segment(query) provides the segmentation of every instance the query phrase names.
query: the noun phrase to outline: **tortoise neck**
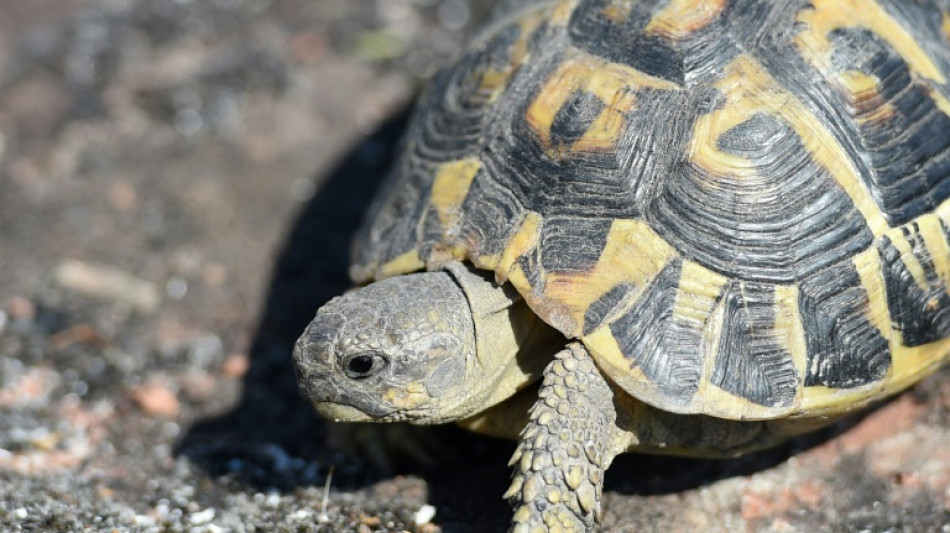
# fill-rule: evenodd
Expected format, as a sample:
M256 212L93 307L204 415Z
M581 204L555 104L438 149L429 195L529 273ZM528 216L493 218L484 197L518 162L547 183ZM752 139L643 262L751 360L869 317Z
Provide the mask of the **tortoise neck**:
M498 286L485 274L460 263L451 263L445 267L462 289L468 301L475 326L476 347L474 360L467 361L465 374L466 386L470 393L472 414L492 406L511 397L518 391L538 379L551 355L563 347L565 341L562 335L539 319L516 290L509 285Z

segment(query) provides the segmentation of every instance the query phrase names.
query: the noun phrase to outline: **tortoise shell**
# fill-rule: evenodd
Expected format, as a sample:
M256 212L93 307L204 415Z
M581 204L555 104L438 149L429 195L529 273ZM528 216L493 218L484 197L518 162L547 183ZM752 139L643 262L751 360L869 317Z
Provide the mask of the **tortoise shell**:
M492 23L454 65L439 72L422 98L397 163L356 240L351 276L359 283L464 260L512 284L540 317L568 337L582 340L604 373L635 397L667 411L739 419L828 416L844 412L906 387L936 369L950 351L950 4L902 0L582 0L559 2L520 2Z

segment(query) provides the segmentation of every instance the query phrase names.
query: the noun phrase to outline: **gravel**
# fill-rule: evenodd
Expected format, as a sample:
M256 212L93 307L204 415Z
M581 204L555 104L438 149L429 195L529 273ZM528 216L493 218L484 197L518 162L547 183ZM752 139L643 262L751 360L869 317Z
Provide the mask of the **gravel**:
M454 0L34 0L0 5L0 531L113 532L377 531L452 532L504 531L510 511L500 498L506 487L512 444L441 428L417 432L442 456L435 468L400 459L385 473L363 457L334 448L333 433L299 397L290 363L291 344L321 303L346 289L347 241L385 170L405 122L405 109L426 77L457 51L468 32L485 16L485 2ZM768 452L728 461L623 456L608 472L604 524L607 531L949 531L950 483L950 382L943 371L898 399L826 432Z

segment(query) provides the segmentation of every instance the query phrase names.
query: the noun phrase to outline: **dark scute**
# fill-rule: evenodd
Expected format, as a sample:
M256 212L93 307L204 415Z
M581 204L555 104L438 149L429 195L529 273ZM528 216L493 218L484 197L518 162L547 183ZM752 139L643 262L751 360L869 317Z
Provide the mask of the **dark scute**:
M532 75L519 78L510 89L510 95L523 95L509 100L505 115L499 115L488 132L492 137L482 155L489 172L529 209L549 217L628 219L642 216L641 206L649 204L663 180L669 176L668 168L672 159L684 150L693 113L689 94L683 91L662 90L643 88L637 90L633 108L620 110L624 119L624 125L613 146L594 150L584 150L581 146L571 150L551 150L542 143L537 133L525 119L525 114L540 90L537 80L547 79L563 60L563 53L556 51L546 58L539 58L532 66Z
M660 0L643 0L632 4L632 11L622 25L604 17L605 9L612 4L611 0L583 0L574 12L569 24L569 33L572 43L579 48L597 56L606 58L611 61L629 65L648 74L681 84L685 79L685 70L682 56L672 42L646 34L644 30L655 12L661 8L664 2Z
M878 247L881 257L889 310L892 320L901 332L905 346L916 346L950 337L950 296L948 296L946 284L938 277L930 253L914 227L914 231L905 231L904 236L911 245L912 253L922 268L928 285L927 290L922 290L915 281L902 258L900 252L888 237L883 237Z
M426 258L430 256L434 248L443 242L443 228L435 207L430 204L425 207L425 212L420 233L421 239L418 241L421 243L420 250L420 256Z
M437 73L423 92L416 107L417 111L407 132L405 146L409 155L424 161L441 162L459 158L473 151L479 139L479 134L484 122L484 111L452 102L453 93L458 89L452 86L457 71L446 69Z
M505 68L509 65L510 59L510 54L513 46L522 35L522 28L517 24L509 24L496 32L481 50L479 54L480 60L484 66L499 69Z
M684 35L673 37L647 32L646 27L657 13L669 3L661 0L644 0L626 3L608 0L588 0L582 2L571 18L569 29L572 44L595 55L630 66L647 74L676 83L694 87L707 81L739 54L756 50L764 32L773 31L786 33L797 7L805 0L788 0L784 2L764 2L760 0L731 0L720 14L704 26ZM632 10L623 21L615 21L605 15L605 7L619 3L619 8Z
M768 406L790 406L795 399L798 387L799 377L789 352L782 347L777 337L775 328L774 287L755 283L731 282L723 297L724 313L723 333L719 345L712 378L712 384L759 405Z
M769 283L793 283L833 263L866 249L874 239L863 217L832 176L813 160L792 128L778 119L758 116L726 133L716 142L719 149L748 158L757 172L751 179L714 175L673 156L660 167L658 185L641 205L651 226L682 254L715 271L733 278ZM793 40L796 14L807 6L808 1L764 2L757 0L733 0L718 19L681 43L690 86L697 94L687 105L696 112L692 120L721 106L721 96L711 91L701 95L694 89L717 81L723 67L740 54L751 54L782 87L792 92L822 120L853 160L862 158L850 143L852 122L835 114L841 106L821 74L797 54ZM689 139L694 123L687 123L681 138Z
M480 86L482 75L489 71L505 71L512 69L511 56L516 41L521 37L522 29L516 22L501 27L483 42L470 47L456 63L439 71L429 83L416 107L417 111L407 135L407 147L415 158L439 162L457 159L477 153L485 139L485 130L490 129L496 108L503 107L510 98L504 95L495 97ZM557 40L549 31L543 31L548 25L542 24L530 37L528 54L538 54L538 46L552 47ZM521 74L521 66L510 72L509 84Z
M470 241L480 254L487 255L500 254L512 233L517 230L517 222L523 217L524 207L521 200L508 184L495 178L501 172L498 168L492 169L492 161L485 161L485 172L472 182L469 192L462 204L462 216L460 234Z
M852 263L846 260L821 271L803 281L800 286L799 307L804 327L808 356L805 386L821 385L836 388L852 388L878 381L884 377L891 364L891 355L887 341L866 317L869 306L868 296Z
M625 190L623 198L633 208L632 213L644 213L657 197L667 180L674 179L679 166L683 164L695 116L695 110L701 102L709 100L710 92L702 90L690 91L673 91L650 89L641 89L637 94L636 104L627 116L629 123L619 150L620 170L613 181L622 185Z
M598 116L605 107L604 103L594 94L578 90L573 93L556 113L550 128L550 137L553 147L561 149L568 149L586 132L590 125Z
M589 306L585 314L583 334L588 335L600 326L604 320L616 307L634 288L631 284L620 284L610 289Z
M526 208L548 217L603 218L631 218L637 216L631 184L636 177L628 173L622 166L627 163L621 158L632 155L622 138L615 143L624 149L619 153L613 149L590 151L581 150L549 150L541 141L538 134L525 118L528 109L537 96L540 89L537 79L547 79L563 60L561 51L554 51L551 56L537 61L532 76L520 78L510 90L512 95L519 94L520 98L512 98L487 132L492 136L482 154L488 173L524 203ZM563 126L553 125L567 130L568 118L561 118ZM583 116L577 129L585 128Z
M536 63L544 64L543 57L556 51L564 39L546 24L541 24L529 37L528 54L535 58L512 73L506 93L491 101L477 88L480 75L487 70L507 68L514 42L522 35L520 25L513 23L502 27L481 45L472 47L455 65L439 72L424 91L404 140L402 160L377 195L377 201L356 241L356 264L370 264L374 255L381 263L392 259L407 251L418 248L423 258L444 239L435 214L429 207L429 193L439 163L465 157L480 156L492 151L484 146L494 134L504 129L498 121L509 121L518 97L512 94L511 85L534 85L538 79ZM462 208L459 232L460 239L477 254L487 255L500 252L514 228L513 224L522 216L524 195L509 184L507 163L490 171L491 164L482 158L486 168L473 182ZM419 230L420 222L427 213L431 215Z
M470 49L454 67L446 68L437 73L421 96L402 143L402 155L380 189L354 242L354 263L360 265L383 263L420 246L420 237L424 237L423 254L442 238L435 213L429 209L428 200L437 165L442 162L477 154L484 139L492 104L477 88L480 74L491 68L502 68L507 64L512 47L522 31L517 24L511 24L500 29L481 46ZM428 211L429 216L420 234L418 225Z
M528 282L533 287L544 287L544 280L541 278L542 272L538 265L537 250L533 250L521 256L517 260L517 264L525 274Z
M773 117L762 114L757 114L732 128L719 137L717 142L719 150L752 159L761 158L766 154L762 153L781 141L781 138L791 133L787 124Z
M483 74L489 70L504 71L511 68L511 52L515 44L522 34L522 28L516 24L510 24L498 30L487 42L483 47L475 47L469 51L456 69L453 77L454 99L462 106L470 108L481 108L488 104L488 94L480 91L479 86Z
M367 265L377 262L385 262L415 248L418 244L417 223L422 216L427 205L425 200L431 187L430 171L428 165L411 164L410 158L403 157L395 166L381 188L369 210L369 215L354 239L353 263L357 265Z
M866 249L874 239L864 218L831 174L815 162L797 134L785 123L774 117L754 117L725 133L717 144L736 150L764 143L742 153L755 171L749 175L728 174L717 175L687 161L670 171L674 174L662 183L656 200L650 204L647 217L656 231L687 257L728 277L768 283L792 283L828 265ZM752 134L754 139L748 140L742 136Z
M684 342L682 337L673 325L673 306L677 292L682 265L681 260L675 260L665 267L632 308L609 325L611 332L617 341L621 352L630 362L632 367L638 367L673 404L685 405L690 402L698 389L702 371L702 353L699 343Z
M604 219L596 219L557 217L545 218L541 249L542 265L547 272L580 272L590 270L597 262L606 244L612 221Z
M844 104L859 121L859 141L869 156L871 165L870 180L880 207L891 225L903 224L924 213L932 210L950 195L950 118L939 109L928 92L941 90L930 86L930 82L912 74L904 59L883 39L868 30L848 28L833 32L832 41L834 46L833 63L838 70L855 70L869 74L881 80L879 105L864 102L863 109ZM894 113L885 118L874 117L885 104Z
M900 25L911 33L915 41L936 64L944 74L950 73L950 53L947 46L948 39L944 27L944 19L934 8L933 2L926 0L876 0ZM950 0L936 0L937 7L946 12L950 12Z
M548 21L543 21L534 30L528 38L528 48L532 51L546 51L556 47L562 46L563 29L559 27L552 27Z

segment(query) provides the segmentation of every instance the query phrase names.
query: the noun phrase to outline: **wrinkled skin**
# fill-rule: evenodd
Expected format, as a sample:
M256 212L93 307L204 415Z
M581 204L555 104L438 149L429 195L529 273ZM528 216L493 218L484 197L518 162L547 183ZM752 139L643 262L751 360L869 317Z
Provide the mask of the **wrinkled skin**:
M334 299L322 308L299 340L294 355L302 391L322 415L338 421L380 421L419 420L430 424L446 421L440 412L451 412L454 402L459 396L458 386L463 383L466 363L475 357L475 335L472 315L461 289L446 272L433 272L385 280Z
M383 280L334 299L322 307L296 344L294 359L301 391L322 415L333 420L352 422L370 421L377 422L407 421L418 424L434 424L464 420L506 400L539 377L551 354L562 346L565 339L539 320L512 288L498 286L485 276L455 262L442 271L419 273Z
M512 424L511 410L524 408L523 402L504 402L540 375L540 368L550 360L552 341L562 348L565 342L524 306L521 298L457 263L444 272L420 273L380 281L326 303L298 341L294 355L301 391L322 415L337 421L411 422L424 424L457 421L475 430ZM599 516L602 473L614 456L630 444L630 433L618 431L610 387L580 343L572 343L547 367L537 403L519 426L527 426L515 457L516 467L511 488L506 495L515 509L513 531L545 531L547 523L560 523L564 531L590 530ZM557 506L550 498L558 493Z

